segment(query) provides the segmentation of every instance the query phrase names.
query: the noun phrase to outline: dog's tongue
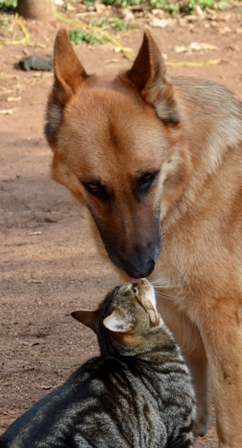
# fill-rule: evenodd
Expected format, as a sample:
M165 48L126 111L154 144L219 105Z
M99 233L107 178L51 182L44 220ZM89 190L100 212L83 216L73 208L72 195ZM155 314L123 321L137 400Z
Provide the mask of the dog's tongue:
M133 278L128 276L128 281L131 283L140 283L142 279L141 278L137 279Z

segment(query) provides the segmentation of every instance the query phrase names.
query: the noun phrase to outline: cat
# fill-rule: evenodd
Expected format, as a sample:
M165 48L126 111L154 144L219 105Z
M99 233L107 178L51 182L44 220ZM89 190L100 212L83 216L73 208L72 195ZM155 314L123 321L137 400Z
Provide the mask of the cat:
M0 448L157 448L188 448L193 446L194 440L192 431L195 414L195 398L190 375L179 348L156 309L156 300L153 286L145 278L135 284L125 283L113 289L99 306L97 310L90 311L82 310L73 312L72 316L83 324L91 328L97 335L101 355L87 361L60 386L39 401L13 423L0 438Z

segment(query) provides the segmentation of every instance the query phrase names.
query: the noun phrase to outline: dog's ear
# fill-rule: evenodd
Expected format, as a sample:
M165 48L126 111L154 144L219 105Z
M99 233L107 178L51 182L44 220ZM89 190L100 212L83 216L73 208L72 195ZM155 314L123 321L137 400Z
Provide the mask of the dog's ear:
M54 47L54 76L55 78L52 90L49 96L46 117L47 121L45 127L45 134L48 141L53 150L55 150L58 130L61 123L64 106L76 91L79 85L88 77L82 65L78 59L68 38L66 30L60 29L57 34Z
M179 115L174 97L174 89L172 84L166 76L166 69L164 60L156 43L148 30L145 30L142 44L138 54L130 70L125 73L127 77L137 88L145 100L156 109L156 113L163 122L167 124L178 124L180 120Z
M57 34L55 41L54 48L54 72L56 85L55 86L55 92L58 97L59 103L63 105L73 94L84 79L88 77L81 63L77 57L69 40L67 33L65 29L60 29Z

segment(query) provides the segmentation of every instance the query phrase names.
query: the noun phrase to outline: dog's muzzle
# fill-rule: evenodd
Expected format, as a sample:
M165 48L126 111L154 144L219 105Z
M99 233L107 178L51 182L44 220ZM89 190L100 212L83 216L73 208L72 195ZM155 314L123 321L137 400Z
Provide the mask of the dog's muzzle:
M154 269L155 265L155 260L149 256L146 256L141 259L136 260L136 262L132 262L132 260L126 260L128 261L123 260L123 269L128 276L135 279L138 279L146 277L150 275Z

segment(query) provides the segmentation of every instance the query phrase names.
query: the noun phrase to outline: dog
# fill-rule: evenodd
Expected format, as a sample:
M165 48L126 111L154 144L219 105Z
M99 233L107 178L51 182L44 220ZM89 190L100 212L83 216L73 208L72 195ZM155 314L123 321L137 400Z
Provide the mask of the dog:
M75 53L64 30L60 30L56 38L54 52L54 84L49 96L45 129L46 138L53 151L52 175L55 180L68 188L82 205L88 209L92 224L92 232L99 245L101 240L107 256L127 281L147 277L156 287L159 300L158 307L182 348L192 372L197 398L198 413L195 429L195 436L203 436L207 431L210 404L209 379L211 374L219 448L242 448L242 183L242 103L226 88L211 81L191 76L175 76L172 80L167 76L165 64L159 49L149 31L145 30L142 44L131 68L113 78L88 75Z

